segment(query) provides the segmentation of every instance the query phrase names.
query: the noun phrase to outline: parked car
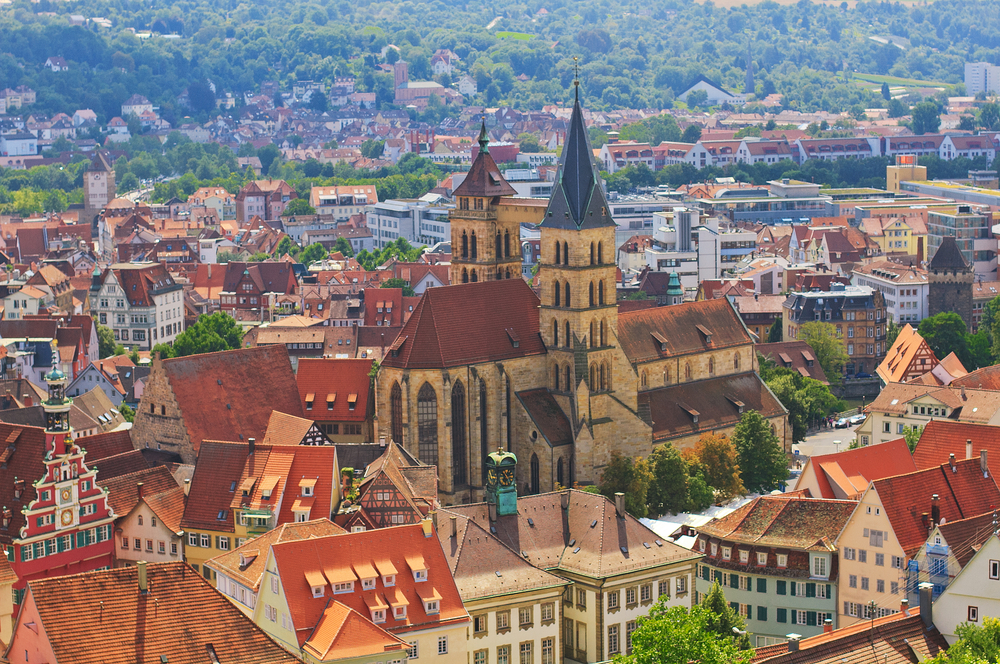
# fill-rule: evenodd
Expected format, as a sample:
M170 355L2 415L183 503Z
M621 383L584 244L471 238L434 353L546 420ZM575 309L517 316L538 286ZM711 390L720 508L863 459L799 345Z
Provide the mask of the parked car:
M852 417L848 420L852 426L855 425L860 424L865 421L866 416L863 414L858 414Z
M872 375L868 373L857 373L855 376L856 379L868 379L872 378Z
M845 428L849 427L850 423L849 418L841 418L835 421L835 428Z

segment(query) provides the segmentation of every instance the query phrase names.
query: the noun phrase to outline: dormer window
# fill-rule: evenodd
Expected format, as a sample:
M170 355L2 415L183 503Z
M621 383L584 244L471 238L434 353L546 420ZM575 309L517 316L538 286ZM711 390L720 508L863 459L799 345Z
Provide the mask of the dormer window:
M415 582L423 582L427 580L427 571L423 569L418 569L413 572Z
M439 601L435 600L424 602L424 609L426 614L431 615L439 613Z
M335 594L349 593L353 591L353 581L349 581L351 582L346 582L333 584L333 590Z
M358 396L357 394L349 394L348 399L348 407L350 411L354 411L356 408Z
M384 623L386 619L385 613L385 609L376 609L372 611L372 622L377 623Z
M407 609L406 605L401 605L403 606L398 606L394 608L393 614L395 619L399 620L400 619L405 619L406 615L406 609Z
M391 587L395 586L395 575L394 574L390 575L386 575L382 576L382 581L384 586Z
M312 596L314 598L322 598L325 592L325 588L324 584L319 586L311 586Z
M730 560L731 558L731 548L729 547L723 547L722 550L722 559L725 560Z
M376 578L367 578L362 580L362 590L374 590L376 586Z
M304 478L299 481L299 485L302 497L314 497L314 491L317 480L314 478Z
M740 550L739 555L740 563L747 564L749 561L749 550Z
M711 545L711 556L713 557L717 556L718 548L717 544L713 543Z

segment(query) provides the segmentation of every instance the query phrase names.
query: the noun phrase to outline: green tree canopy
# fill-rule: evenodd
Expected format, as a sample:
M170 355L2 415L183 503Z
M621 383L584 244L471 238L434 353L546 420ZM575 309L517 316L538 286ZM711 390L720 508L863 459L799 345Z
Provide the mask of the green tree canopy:
M732 639L743 650L749 649L751 645L748 633L738 634L736 630L746 633L746 622L727 602L721 586L716 580L700 604L707 610L709 615L706 627L721 639Z
M635 517L644 517L648 514L647 499L649 487L652 480L652 475L648 462L640 457L635 459L613 452L609 463L602 472L598 486L599 492L612 500L616 499L615 494L620 492L625 494L625 500L626 510Z
M519 144L519 151L523 153L537 153L543 151L538 139L534 134L528 133L522 133L518 135L517 140Z
M297 258L298 262L308 265L314 262L323 260L329 256L329 252L327 250L321 243L316 242L305 247L299 254Z
M774 322L769 329L766 341L768 343L775 343L783 341L783 322L781 317L778 317Z
M843 340L837 337L835 326L830 323L816 321L803 324L798 331L798 339L807 343L813 350L829 381L836 382L840 380L843 368L849 359Z
M115 355L115 346L118 344L114 337L114 333L112 329L95 321L98 336L99 352L99 357L102 359Z
M310 205L307 199L297 198L290 201L281 216L292 216L313 215L317 214L315 208Z
M912 110L913 133L919 135L938 132L940 125L940 109L936 103L932 101L924 101L915 105Z
M241 347L243 331L232 317L220 311L209 315L202 315L195 324L183 331L175 340L172 347L165 344L157 344L153 350L161 352L161 357L179 357L212 352L237 349Z
M925 660L930 664L994 664L1000 661L1000 619L988 616L983 616L981 625L965 622L958 625L955 632L959 638L945 653L941 653L931 660Z
M380 288L401 288L404 296L410 297L415 296L415 292L402 278L390 278L381 283Z
M967 340L967 332L965 323L957 313L951 312L943 312L922 320L918 327L918 331L934 352L938 359L943 359L953 351L964 364L971 364L968 353Z
M715 433L704 433L697 442L693 451L685 452L686 456L693 456L703 469L703 477L706 483L715 490L720 500L727 501L734 497L745 494L746 490L741 478L738 453L731 439Z
M737 451L742 481L747 490L753 492L767 492L779 488L788 478L787 459L778 436L772 430L771 425L757 410L747 410L742 415L739 422L736 426L732 437L733 443Z
M341 253L346 258L354 256L354 251L349 241L343 237L338 237L335 243L333 251Z
M805 437L810 425L820 419L846 409L845 403L833 395L828 386L814 379L803 376L795 370L781 366L769 359L758 355L759 375L789 412L789 422L792 426L794 442L801 442Z
M657 516L669 513L678 513L688 508L688 467L679 451L669 443L655 448L649 458L649 462L652 472L652 478L647 495L647 501L650 515Z

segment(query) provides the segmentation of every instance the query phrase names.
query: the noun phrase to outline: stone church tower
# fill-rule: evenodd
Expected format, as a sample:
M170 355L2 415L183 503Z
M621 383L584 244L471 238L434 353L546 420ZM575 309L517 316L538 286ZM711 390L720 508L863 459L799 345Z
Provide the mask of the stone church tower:
M88 223L96 230L96 218L107 205L116 195L115 172L104 155L98 152L83 174L83 198L84 210L80 219L80 223Z
M458 206L450 212L452 255L450 274L451 284L519 278L521 273L520 223L516 215L510 214L500 205L501 198L513 196L516 192L502 176L488 149L489 140L484 121L478 140L480 150L466 178L453 193Z
M972 312L972 294L974 278L973 268L962 254L954 237L945 236L928 265L929 299L929 316L945 312L957 312L966 324L967 329L971 329L973 319Z

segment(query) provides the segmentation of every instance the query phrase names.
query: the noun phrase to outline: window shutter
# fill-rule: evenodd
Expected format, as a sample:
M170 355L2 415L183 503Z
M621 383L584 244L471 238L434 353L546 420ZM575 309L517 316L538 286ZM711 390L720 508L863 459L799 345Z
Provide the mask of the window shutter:
M44 522L44 518L42 517L36 517L36 526L38 527L42 527Z
M64 547L64 542L62 537L57 538L57 552L60 553L64 552L65 548Z
M844 603L844 612L843 610L844 616L849 615L850 603L846 601Z
M832 599L831 584L825 584L826 596L827 599Z
M702 576L704 580L708 581L712 580L710 579L711 571L708 566L702 566Z
M85 531L77 531L77 548L80 548L86 546L86 535Z
M767 606L757 606L757 620L761 622L767 622Z
M730 608L731 608L738 613L739 611L739 604L735 602L730 602L729 604Z
M714 577L715 577L715 581L717 581L721 584L723 584L723 577L724 579L722 572L718 570L715 570Z
M806 597L816 597L816 583L806 583Z
M782 623L787 623L787 609L783 608L778 608L776 611L776 618L777 622Z
M730 574L730 588L739 588L739 580L738 575L734 574Z
M28 560L27 555L28 550L28 546L22 545L21 550L21 560L22 562L26 562Z
M767 582L766 578L757 578L757 592L762 593L767 593Z
M817 626L817 615L815 611L807 611L806 621L808 626Z
M793 609L792 611L791 609L791 623L794 624L798 624L798 611Z
M782 580L777 580L777 595L786 595L786 581Z
M789 594L794 596L795 594L796 596L796 590L797 586L796 582L793 581L788 583L790 583L790 590Z

